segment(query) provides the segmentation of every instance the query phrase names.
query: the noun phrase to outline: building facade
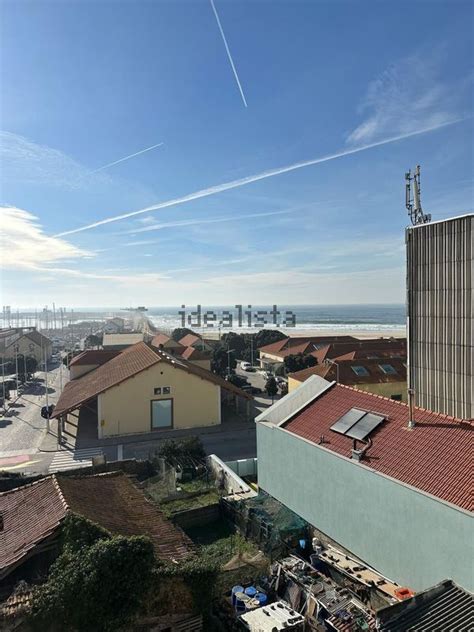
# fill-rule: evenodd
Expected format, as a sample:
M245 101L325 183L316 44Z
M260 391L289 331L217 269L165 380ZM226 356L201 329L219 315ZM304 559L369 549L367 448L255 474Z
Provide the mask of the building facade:
M419 406L441 413L470 420L474 417L474 291L474 214L465 216L406 228L407 275L408 357L408 384L414 391L415 402Z
M469 455L472 451L471 424L458 420L447 421L443 415L415 408L416 427L408 429L408 405L323 380L314 375L292 392L257 417L258 484L260 489L275 498L315 527L317 537L344 548L391 580L416 591L423 590L449 577L468 590L474 589L473 561L474 541L472 537L474 504L470 492ZM335 425L355 409L362 414L381 416L382 422L361 441L354 442L355 433L345 434Z

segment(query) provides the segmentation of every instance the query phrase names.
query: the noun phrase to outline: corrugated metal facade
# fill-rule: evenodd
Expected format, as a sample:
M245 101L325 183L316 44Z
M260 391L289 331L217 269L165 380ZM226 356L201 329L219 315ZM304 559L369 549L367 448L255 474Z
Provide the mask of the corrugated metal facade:
M465 216L408 228L406 232L407 256L407 285L409 382L414 390L416 404L434 411L466 419L474 418L474 314L473 306L474 260L474 215Z

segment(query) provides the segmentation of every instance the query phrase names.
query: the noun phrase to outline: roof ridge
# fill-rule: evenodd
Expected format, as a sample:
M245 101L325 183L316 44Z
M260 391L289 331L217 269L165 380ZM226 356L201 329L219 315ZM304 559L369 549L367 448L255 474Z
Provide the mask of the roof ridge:
M398 400L393 400L385 396L368 391L364 391L353 386L337 383L337 386L357 392L366 394L376 398L385 400L390 402L394 404L400 405L404 407L409 408L409 404ZM443 419L455 422L462 423L472 423L472 420L468 419L464 419L456 417L451 416L444 413L440 413L432 410L415 405L414 408L417 411L431 414Z
M57 490L62 503L65 509L65 510L69 510L70 508L65 498L59 483L57 476L54 473L52 476L53 483Z

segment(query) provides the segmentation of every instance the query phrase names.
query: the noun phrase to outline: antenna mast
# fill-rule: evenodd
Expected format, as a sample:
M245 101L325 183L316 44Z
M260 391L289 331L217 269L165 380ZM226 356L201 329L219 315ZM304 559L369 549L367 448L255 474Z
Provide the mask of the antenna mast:
M420 167L418 164L412 177L411 170L410 170L405 174L406 186L406 206L411 222L414 226L427 223L431 221L431 214L425 214L422 209L420 195ZM411 185L413 182L413 197L412 194Z

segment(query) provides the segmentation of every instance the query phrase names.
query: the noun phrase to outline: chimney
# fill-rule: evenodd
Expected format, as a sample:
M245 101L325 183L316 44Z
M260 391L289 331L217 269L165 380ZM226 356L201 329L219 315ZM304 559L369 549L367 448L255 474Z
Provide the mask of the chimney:
M413 388L408 388L408 395L409 413L408 428L410 429L414 429L415 427L414 410L414 402L415 392Z

